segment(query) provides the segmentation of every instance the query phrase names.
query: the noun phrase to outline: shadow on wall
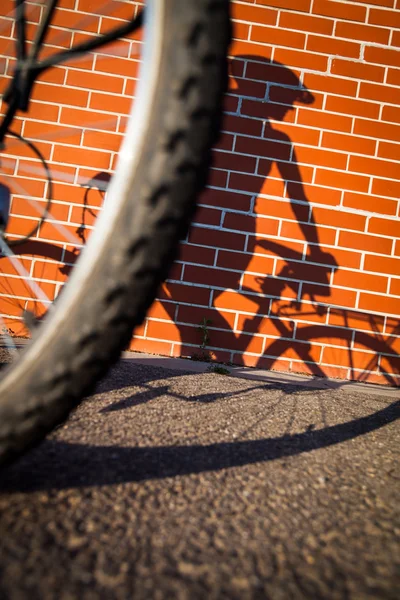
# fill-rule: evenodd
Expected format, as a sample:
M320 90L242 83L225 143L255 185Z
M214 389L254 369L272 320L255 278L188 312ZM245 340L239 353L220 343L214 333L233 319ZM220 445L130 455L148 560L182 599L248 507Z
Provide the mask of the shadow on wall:
M185 299L184 287L172 282L167 283L160 295L164 308L177 327L181 342L181 354L272 369L292 370L322 377L331 376L397 385L393 376L400 373L400 357L392 346L400 332L399 320L392 319L390 336L383 336L384 318L333 307L341 304L339 289L332 290L331 282L339 266L334 249L322 250L319 230L308 198L292 140L279 126L284 120L289 122L297 104L314 105L314 95L301 84L296 74L284 65L251 54L234 57L230 66L236 88L231 91L240 101L240 116L240 123L231 121L239 118L227 116L226 131L238 131L233 152L216 152L214 167L229 171L229 191L208 190L200 204L225 208L222 224L214 229L192 228L187 241L182 247L181 260L208 266L185 265L184 277L187 282L212 285L210 303L202 308L183 305L193 300ZM268 83L268 100L255 100L258 82ZM218 247L218 256L202 259L202 245L206 255L212 246ZM254 129L263 124L262 138ZM189 251L196 247L197 256L191 259ZM188 323L202 323L206 326L194 328ZM200 208L199 223L206 224ZM233 149L224 147L226 135L220 144L220 149ZM206 328L207 350L203 341ZM280 238L293 238L282 243Z
M17 256L21 257L21 264L29 276L39 280L45 280L39 285L51 302L62 292L62 287L79 255L81 249L86 243L93 223L97 216L98 208L103 203L108 184L111 177L110 173L100 172L81 186L81 195L74 198L80 203L74 220L78 223L72 233L76 241L75 245L67 244L67 239L63 236L64 242L59 244L32 237L12 246L12 252ZM39 300L33 300L29 284L26 280L8 277L14 274L8 258L0 255L0 271L5 277L0 277L0 312L7 316L2 317L3 323L12 335L19 337L30 337L30 327L25 317L31 314L30 321L40 320L48 307ZM39 227L39 235L42 235L42 229L47 228L44 237L52 237L51 227L57 229L56 219L52 214L52 207L50 203L49 212L51 218L43 221ZM11 196L10 189L2 184L1 197L2 202L5 194L4 189ZM93 193L100 197L93 198ZM61 230L61 236L65 235Z
M204 194L195 224L213 224L215 228L192 227L187 240L181 247L181 261L175 265L169 281L160 291L161 305L156 303L150 314L165 321L167 316L174 322L173 335L182 356L198 355L201 346L200 358L253 366L309 373L314 375L396 383L392 375L400 373L400 358L394 345L400 332L399 320L391 319L391 338L383 317L332 307L341 302L332 288L332 278L339 268L336 249L323 250L324 244L332 245L317 226L303 179L311 167L299 167L294 145L288 132L297 105L313 106L317 98L301 84L297 75L284 65L253 55L241 55L234 58L231 64L234 87L226 101L240 102L240 116L227 115L225 130L240 132L232 146L233 135L224 135L215 156L215 168L230 171L229 190L208 189ZM101 171L83 186L81 208L75 233L84 245L97 211L92 206L101 206L111 175ZM17 254L50 258L63 264L57 269L61 286L80 252L37 240L30 240L15 249ZM148 321L147 337L168 340L171 328L163 330L161 321ZM222 223L207 222L206 210L220 215L224 209ZM146 342L138 338L133 344L134 349L146 349ZM90 197L93 192L103 197L92 202ZM321 194L330 194L329 188L319 188ZM184 282L180 281L184 263ZM198 288L186 284L201 284Z

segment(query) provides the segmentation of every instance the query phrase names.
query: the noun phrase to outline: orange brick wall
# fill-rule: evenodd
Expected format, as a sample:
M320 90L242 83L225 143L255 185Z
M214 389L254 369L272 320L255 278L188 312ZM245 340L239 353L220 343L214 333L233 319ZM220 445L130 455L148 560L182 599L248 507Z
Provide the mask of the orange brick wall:
M400 0L342 1L322 0L233 1L234 39L231 49L231 77L222 138L215 151L214 169L191 231L181 247L181 255L131 348L174 356L202 355L200 323L207 318L210 340L205 351L214 359L252 366L392 384L400 382L400 265L399 220L400 9ZM52 168L65 174L55 185L53 214L75 238L82 230L82 212L87 226L102 203L102 195L95 189L81 188L100 172L111 172L136 78L140 41L129 38L97 58L61 67L45 74L35 91L30 122L21 117L18 123L25 135L38 141ZM119 21L139 2L113 2L114 12L92 16L99 4L94 0L63 0L48 45L58 49ZM53 255L23 254L27 268L36 279L44 281L50 300L57 294L67 271L59 265L72 264L78 240L65 243L50 223L40 229L36 239L51 241ZM46 181L23 170L35 160L15 147L4 164L13 174L23 178L25 192L14 193L13 202L22 204L28 192L40 200L45 192ZM21 286L17 273L7 273L4 266L0 278L4 282L1 312L18 334L6 286ZM0 71L11 72L9 45L13 32L10 26L0 30ZM19 235L35 216L16 206L12 231ZM31 2L32 32L40 10L39 2ZM66 137L60 137L59 126L73 127ZM23 303L30 294L18 289L16 293ZM12 8L3 0L2 15ZM77 32L70 32L80 18Z

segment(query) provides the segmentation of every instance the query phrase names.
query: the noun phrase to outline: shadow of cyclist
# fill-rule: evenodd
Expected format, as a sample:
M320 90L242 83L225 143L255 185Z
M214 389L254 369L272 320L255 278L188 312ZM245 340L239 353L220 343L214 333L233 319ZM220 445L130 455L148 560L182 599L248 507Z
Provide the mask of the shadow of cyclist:
M298 307L305 296L318 307L322 306L315 302L315 295L325 298L330 296L331 275L338 266L334 257L321 249L318 230L310 203L306 193L293 142L287 133L278 128L280 123L293 120L291 116L297 104L310 105L316 100L309 90L303 86L296 74L284 65L253 55L239 55L232 60L231 67L235 88L230 93L239 97L240 105L239 127L241 135L236 137L235 154L224 154L225 169L232 171L229 194L235 207L235 194L252 192L253 196L253 208L250 214L238 215L226 210L221 231L237 230L239 235L246 231L249 246L242 253L220 251L218 266L223 268L218 275L218 287L213 288L213 307L218 313L213 312L210 318L216 328L211 331L211 347L227 348L240 352L249 351L260 355L260 348L254 344L253 334L257 331L261 319L269 314L272 302L284 297L290 299ZM265 229L269 219L281 214L270 214L271 200L276 206L276 210L284 212L298 226L299 243L294 245L289 242L281 244L266 237L270 232ZM228 291L233 291L251 299L259 305L255 315L240 321L237 333L223 311L223 295ZM258 160L257 174L241 175L243 154L258 156L264 147L266 154ZM259 267L253 269L253 259L261 255L279 259L270 261L271 269L261 277L254 277L246 272L260 272ZM193 331L178 322L183 345L192 343ZM281 183L281 193L269 194L267 181L270 176L273 183L280 177ZM263 137L254 139L254 119L263 120ZM254 98L258 81L267 88L264 100ZM228 115L225 130L234 132L235 124L231 130ZM286 331L280 331L279 323L275 334L284 336ZM220 166L220 154L216 152L216 167ZM290 206L286 211L285 198ZM221 357L217 351L214 356ZM277 236L277 230L272 235Z

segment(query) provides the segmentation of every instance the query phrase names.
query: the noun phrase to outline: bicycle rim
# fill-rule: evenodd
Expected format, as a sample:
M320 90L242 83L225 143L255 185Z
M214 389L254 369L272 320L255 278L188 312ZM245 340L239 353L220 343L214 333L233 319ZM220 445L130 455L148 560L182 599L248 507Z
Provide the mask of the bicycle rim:
M129 339L133 327L141 322L176 253L177 242L188 226L194 207L193 200L204 184L209 161L209 151L217 129L226 77L226 55L229 33L226 2L192 2L151 0L147 3L142 75L115 173L110 185L102 214L61 295L32 335L32 341L11 366L5 369L0 385L0 461L6 461L39 440L73 408L116 358ZM177 81L171 82L173 60L177 66ZM210 81L215 79L214 89L210 92ZM206 133L198 133L206 123ZM209 66L204 67L206 55ZM184 193L181 188L189 183Z

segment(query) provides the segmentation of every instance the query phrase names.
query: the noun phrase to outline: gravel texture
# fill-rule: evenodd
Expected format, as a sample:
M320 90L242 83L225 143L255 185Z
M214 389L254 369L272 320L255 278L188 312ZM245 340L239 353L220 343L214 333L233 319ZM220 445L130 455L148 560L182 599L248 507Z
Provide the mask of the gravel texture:
M71 417L40 446L0 475L0 599L82 600L103 599L239 599L399 599L400 595L400 501L399 430L400 402L395 397L246 380L212 373L186 373L140 364L125 359Z

